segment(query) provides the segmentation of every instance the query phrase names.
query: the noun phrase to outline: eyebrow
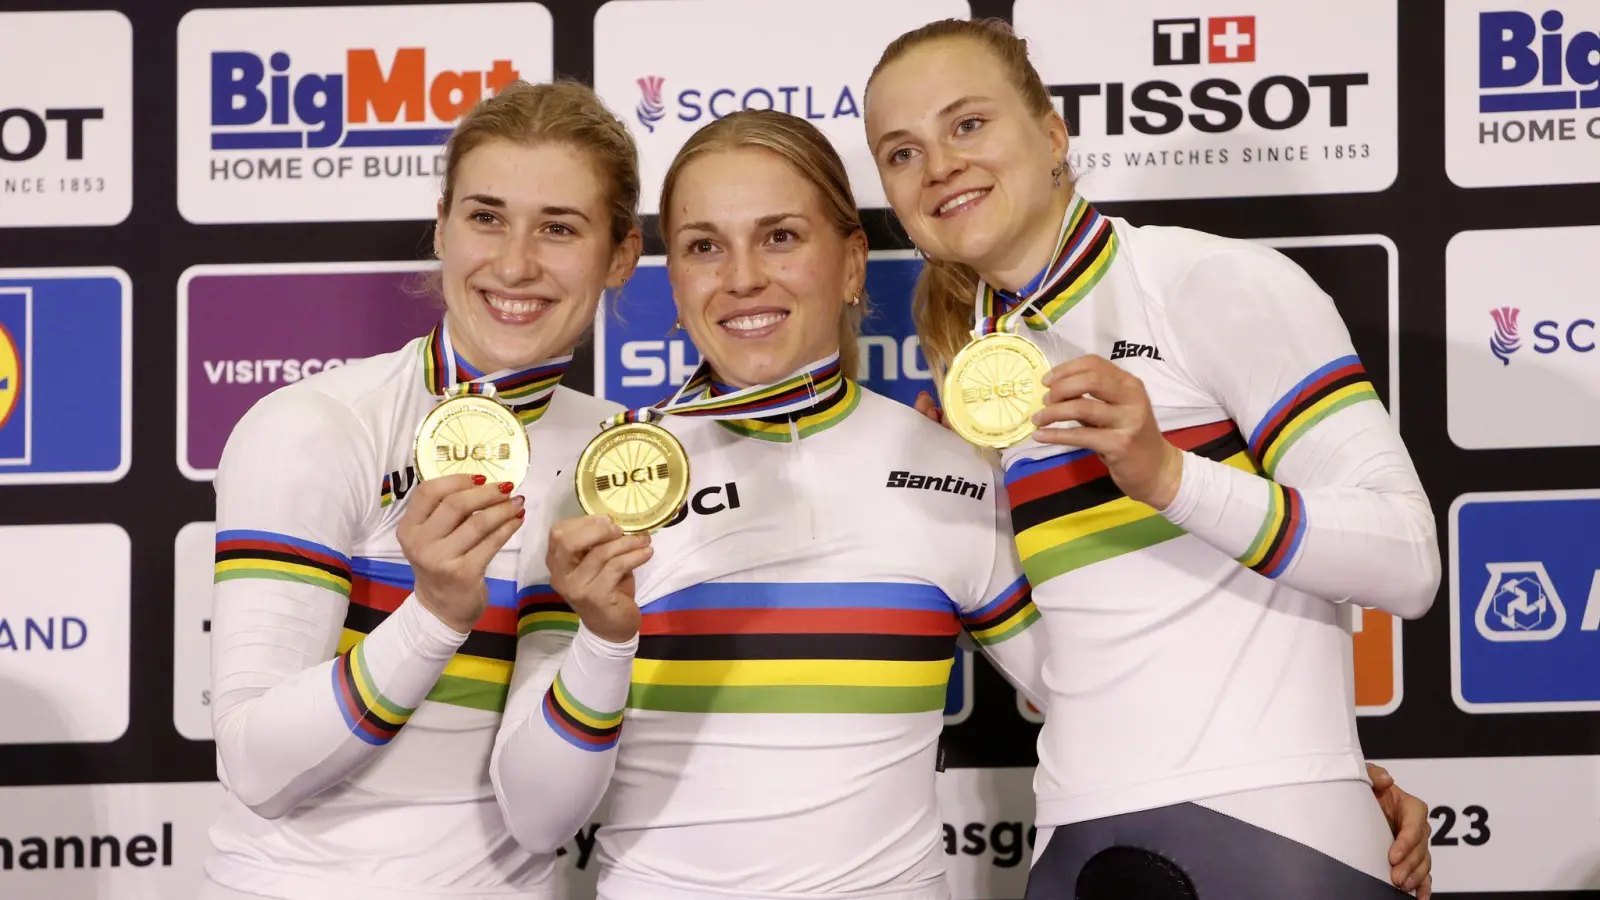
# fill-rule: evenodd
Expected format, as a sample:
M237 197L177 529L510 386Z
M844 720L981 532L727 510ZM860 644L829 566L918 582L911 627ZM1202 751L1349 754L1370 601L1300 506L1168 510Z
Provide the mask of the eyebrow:
M762 217L755 222L758 227L766 227L777 224L791 218L804 218L803 214L796 212L783 212L769 215ZM685 223L676 228L674 233L681 233L687 231L695 231L716 232L720 230L714 223L699 221Z
M574 216L588 223L589 217L580 209L572 207L553 205L547 205L540 208L541 214L549 216ZM482 205L497 209L503 209L507 208L507 203L503 198L486 194L472 194L463 198L464 201L476 202Z
M944 118L960 110L962 107L976 103L987 101L988 98L977 95L966 95L955 100L941 108L936 114L936 118ZM874 153L886 142L908 136L909 132L903 128L883 134L874 145Z

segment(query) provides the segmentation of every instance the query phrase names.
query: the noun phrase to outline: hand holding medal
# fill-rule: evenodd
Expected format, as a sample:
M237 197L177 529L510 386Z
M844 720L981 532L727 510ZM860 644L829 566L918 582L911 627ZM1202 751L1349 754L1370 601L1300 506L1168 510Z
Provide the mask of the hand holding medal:
M1163 436L1142 381L1099 355L1088 354L1059 365L1044 375L1046 405L1031 418L1040 429L1032 435L1037 442L1089 449L1100 457L1114 483L1130 498L1159 510L1166 508L1176 496L1182 474L1183 452ZM1066 428L1047 426L1070 422L1078 427Z

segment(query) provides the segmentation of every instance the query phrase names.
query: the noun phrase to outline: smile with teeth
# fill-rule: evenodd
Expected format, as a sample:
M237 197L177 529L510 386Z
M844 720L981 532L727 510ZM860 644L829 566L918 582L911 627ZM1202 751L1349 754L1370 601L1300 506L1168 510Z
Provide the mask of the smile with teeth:
M771 326L787 318L788 312L770 311L731 317L720 322L723 327L735 331L752 331Z
M988 193L988 189L978 189L964 192L948 200L939 206L935 214L943 216L983 197Z
M525 315L537 312L550 305L549 301L538 299L519 300L504 297L484 290L482 294L488 304L497 311L513 315Z

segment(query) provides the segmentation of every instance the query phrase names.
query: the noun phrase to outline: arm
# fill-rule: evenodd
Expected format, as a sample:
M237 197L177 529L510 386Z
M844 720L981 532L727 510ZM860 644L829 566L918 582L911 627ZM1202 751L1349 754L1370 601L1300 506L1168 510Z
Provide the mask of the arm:
M375 452L367 434L345 408L312 390L271 394L245 415L231 435L217 472L217 554L212 625L213 726L223 780L237 797L259 815L275 819L352 774L398 734L465 636L452 631L409 595L390 616L352 647L340 640L352 582L350 556L379 483L367 470ZM308 446L318 448L317 462L300 464Z
M982 596L960 613L965 631L984 652L996 669L1039 710L1046 710L1046 693L1043 683L1042 666L1049 649L1046 628L1031 595L1031 586L1023 572L1014 541L1004 480L997 473L992 484L995 502L993 560L987 585Z
M632 570L651 554L647 537L613 538L612 523L600 518L567 518L545 532L542 524L532 530L519 556L519 639L517 661L505 712L490 761L491 778L506 824L520 844L534 853L551 853L571 839L598 805L612 777L638 640L640 613L633 597ZM548 498L543 508L549 520L575 512L570 497Z
M1328 600L1354 600L1409 619L1422 616L1432 604L1442 574L1433 513L1397 429L1367 379L1332 300L1294 264L1275 251L1249 246L1203 258L1189 273L1167 309L1171 331L1182 339L1176 348L1190 374L1217 397L1243 433L1260 474L1184 452L1178 492L1162 515L1261 574Z

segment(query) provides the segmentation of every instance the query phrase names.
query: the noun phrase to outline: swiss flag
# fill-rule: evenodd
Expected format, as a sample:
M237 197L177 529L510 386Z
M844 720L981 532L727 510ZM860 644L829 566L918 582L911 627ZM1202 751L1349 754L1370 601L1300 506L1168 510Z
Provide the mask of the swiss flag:
M1254 62L1256 58L1256 29L1254 16L1234 16L1230 17L1213 17L1208 19L1207 31L1208 63L1243 63Z

